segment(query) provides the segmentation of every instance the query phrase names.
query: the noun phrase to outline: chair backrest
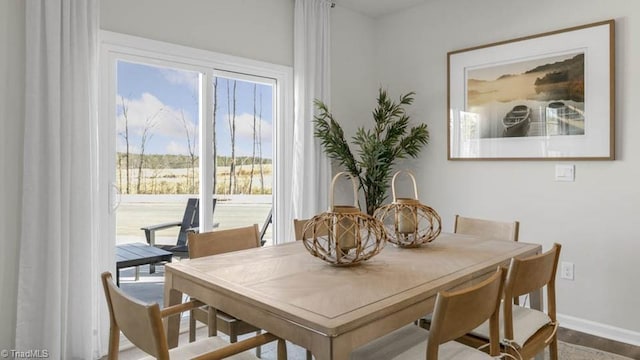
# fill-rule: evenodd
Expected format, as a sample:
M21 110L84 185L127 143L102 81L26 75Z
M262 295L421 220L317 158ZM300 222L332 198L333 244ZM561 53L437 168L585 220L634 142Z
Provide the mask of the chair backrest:
M545 253L525 258L513 258L510 264L505 283L505 299L513 299L525 294L541 289L546 286L547 294L547 313L552 321L556 322L556 310L555 281L561 248L560 244L555 243L551 249ZM513 339L513 330L512 307L511 301L505 301L504 307L505 317L505 335L507 339Z
M312 219L294 219L294 224L295 240L302 240L304 235L304 231L306 224ZM316 235L320 236L324 236L328 235L328 228L323 224L319 224L317 228L315 229Z
M259 229L257 223L251 226L222 230L213 231L201 233L189 233L189 257L194 258L253 248L260 246Z
M504 271L499 267L496 272L487 279L480 283L464 289L455 291L441 291L437 296L430 329L427 350L427 359L437 359L438 345L459 338L489 319L490 325L490 354L496 357L499 353L499 313L504 281Z
M518 241L519 231L519 221L509 222L504 222L489 220L464 217L457 215L455 216L454 233L470 235L485 236L489 236L493 238L510 241Z
M304 227L309 220L310 219L293 219L294 225L295 240L302 240L303 236Z
M178 237L176 244L178 246L186 246L188 238L187 234L190 229L195 229L199 227L199 198L189 198L185 210L179 232ZM215 209L217 199L213 198L213 212Z
M143 351L159 359L169 359L168 344L164 332L159 305L156 303L150 305L142 303L124 293L113 281L111 273L105 271L101 276L110 316L110 326L109 359L117 358L120 331L134 344Z

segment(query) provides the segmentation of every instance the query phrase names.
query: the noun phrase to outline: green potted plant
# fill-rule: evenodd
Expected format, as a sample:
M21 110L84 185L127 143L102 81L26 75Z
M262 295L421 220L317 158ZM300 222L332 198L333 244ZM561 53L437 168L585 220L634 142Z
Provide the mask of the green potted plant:
M391 171L397 160L409 157L416 158L422 147L429 142L429 132L425 123L409 128L410 117L405 112L405 106L413 103L415 93L411 92L400 96L397 103L389 98L386 91L381 88L377 100L377 105L373 112L374 128L366 131L364 127L359 127L352 141L357 150L358 159L354 156L344 135L344 131L323 102L316 99L314 103L319 112L314 118L314 136L320 140L324 150L330 158L336 161L358 180L360 187L364 193L367 213L371 215L384 202L391 177Z

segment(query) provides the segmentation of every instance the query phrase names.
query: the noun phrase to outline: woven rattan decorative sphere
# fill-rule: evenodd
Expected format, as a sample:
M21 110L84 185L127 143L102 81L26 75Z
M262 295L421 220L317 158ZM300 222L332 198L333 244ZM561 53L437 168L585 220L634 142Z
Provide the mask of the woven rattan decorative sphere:
M357 204L357 185L355 181L349 174L340 172L334 178L331 185L329 202L330 206L328 211L317 215L310 219L304 227L302 240L306 249L313 255L333 265L340 266L346 266L355 265L372 257L379 253L386 243L387 234L383 225L373 217L361 212ZM334 205L334 186L337 179L343 174L347 175L352 181L354 193L354 205Z
M404 171L399 171L393 176L392 183L393 203L378 208L374 213L374 217L382 222L388 237L388 241L400 247L417 247L430 242L434 240L441 232L441 219L437 212L431 207L421 204L418 199L415 177L410 172L406 171L413 182L414 194L415 198L396 198L395 180L397 176Z

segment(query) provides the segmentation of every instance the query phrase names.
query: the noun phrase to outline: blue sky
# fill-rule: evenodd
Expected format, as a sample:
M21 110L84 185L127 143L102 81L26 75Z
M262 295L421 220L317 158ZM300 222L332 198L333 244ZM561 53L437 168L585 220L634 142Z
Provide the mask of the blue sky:
M142 129L149 127L149 133L145 148L145 154L188 154L187 130L191 137L197 140L199 128L198 109L198 72L158 67L122 61L118 61L117 74L117 131L120 135L124 131L123 102L126 107L129 126L130 148L132 153L140 153ZM250 156L252 152L254 91L254 83L236 79L236 156ZM256 84L256 116L261 128L263 157L272 158L272 87L268 85ZM233 79L218 78L218 104L216 124L218 155L231 155L228 115L227 84L233 98ZM124 139L117 135L117 151L124 151L125 145Z

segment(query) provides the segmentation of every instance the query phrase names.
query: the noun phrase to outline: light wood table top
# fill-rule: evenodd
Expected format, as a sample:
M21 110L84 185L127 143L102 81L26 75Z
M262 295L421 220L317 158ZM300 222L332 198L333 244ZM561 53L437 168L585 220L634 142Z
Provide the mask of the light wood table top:
M352 350L432 312L437 291L467 286L479 281L494 271L498 265L507 265L511 257L533 255L541 252L541 245L495 240L463 235L443 233L433 242L421 248L403 249L388 244L381 253L360 265L349 267L334 267L310 255L300 241L281 245L247 250L166 264L165 270L165 306L180 303L183 292L234 316L312 351L316 359L348 359ZM177 345L179 319L175 317L169 320L168 332L171 347ZM531 306L539 306L539 294L535 294Z

